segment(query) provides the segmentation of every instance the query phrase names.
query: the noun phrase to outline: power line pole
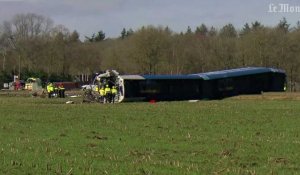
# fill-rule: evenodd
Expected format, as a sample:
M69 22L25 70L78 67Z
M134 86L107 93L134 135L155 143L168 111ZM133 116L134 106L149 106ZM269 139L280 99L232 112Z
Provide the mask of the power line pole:
M8 40L13 49L17 51L18 53L18 77L20 81L21 78L21 57L20 48L16 47L16 46L13 35L12 34L9 38L8 36Z

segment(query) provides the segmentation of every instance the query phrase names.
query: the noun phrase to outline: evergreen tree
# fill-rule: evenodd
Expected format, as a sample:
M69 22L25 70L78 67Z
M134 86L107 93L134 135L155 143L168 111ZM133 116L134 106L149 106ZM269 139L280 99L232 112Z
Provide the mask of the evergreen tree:
M130 28L126 33L126 37L128 37L134 34L134 31Z
M97 34L94 40L95 40L95 42L103 41L105 38L105 34L101 29Z
M237 36L237 34L236 30L232 24L228 24L224 26L220 31L220 36L222 37L226 37L233 38Z
M208 29L205 24L201 24L200 27L197 27L195 33L202 36L207 36L208 32Z
M286 33L289 31L290 23L289 25L286 19L287 18L282 18L284 19L280 20L279 24L277 25L277 29L278 29Z
M190 26L188 26L186 33L187 34L192 34L192 31Z
M212 37L217 35L217 30L212 26L208 32L208 34L211 38Z
M258 30L259 30L263 28L264 27L260 22L256 21L253 23L252 24L251 30L255 30L253 31Z
M127 32L125 28L123 28L121 32L121 39L124 39L126 36Z
M300 21L297 21L296 28L296 30L299 30L300 28Z
M242 36L249 34L251 31L251 29L248 23L246 23L243 28L240 34Z
M105 38L105 34L101 29L96 35L95 33L90 37L85 36L86 40L90 42L96 42L103 41Z

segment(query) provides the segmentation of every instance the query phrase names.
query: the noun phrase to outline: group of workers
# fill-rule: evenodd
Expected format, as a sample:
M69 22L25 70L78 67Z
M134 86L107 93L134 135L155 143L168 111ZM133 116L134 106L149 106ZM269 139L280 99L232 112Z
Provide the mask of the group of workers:
M100 95L100 99L99 97L100 102L105 103L115 103L118 91L116 87L117 86L113 86L110 88L111 87L107 84L104 86L98 86L97 85L96 90ZM48 98L57 97L61 98L65 98L65 89L62 83L56 84L49 82L46 87L48 94Z
M100 101L104 103L115 103L115 99L118 91L117 90L116 86L112 86L112 88L110 88L108 84L107 85L106 84L104 89L104 86L99 87L96 88L96 91L98 91L100 95Z
M61 83L57 85L50 82L47 85L48 98L57 97L61 98L65 98L65 89L62 83Z

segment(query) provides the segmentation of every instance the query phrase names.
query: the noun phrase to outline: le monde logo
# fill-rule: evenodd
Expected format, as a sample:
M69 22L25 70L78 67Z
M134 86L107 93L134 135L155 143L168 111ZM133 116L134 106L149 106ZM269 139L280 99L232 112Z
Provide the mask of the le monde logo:
M300 13L300 6L292 5L284 3L274 4L270 3L272 4L269 4L268 12L271 13Z

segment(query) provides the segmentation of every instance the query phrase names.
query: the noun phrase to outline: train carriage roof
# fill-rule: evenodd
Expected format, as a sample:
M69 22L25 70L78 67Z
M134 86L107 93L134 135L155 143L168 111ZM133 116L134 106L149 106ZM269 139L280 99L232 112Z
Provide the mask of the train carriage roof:
M196 75L144 75L142 76L146 79L164 79L162 80L171 79L201 79L203 78Z
M197 75L122 75L120 76L124 79L131 80L143 80L147 79L152 80L162 80L179 79L203 79L203 78Z
M284 70L279 69L260 67L246 67L244 68L230 69L228 70L216 71L204 73L191 74L185 75L122 75L120 76L124 79L131 80L147 80L145 79L153 80L160 80L179 79L198 79L209 80L225 78L232 77L236 77L241 76L250 75L273 72L281 73L285 74Z
M193 74L191 75L196 75L203 78L204 80L221 79L221 78L236 77L241 76L258 74L265 73L272 73L278 72L276 73L281 73L285 74L284 70L272 68L258 67L246 67L244 68L230 69L228 70L216 71L204 73Z

